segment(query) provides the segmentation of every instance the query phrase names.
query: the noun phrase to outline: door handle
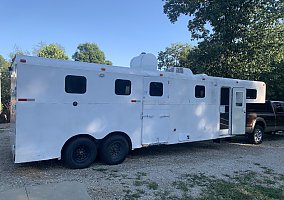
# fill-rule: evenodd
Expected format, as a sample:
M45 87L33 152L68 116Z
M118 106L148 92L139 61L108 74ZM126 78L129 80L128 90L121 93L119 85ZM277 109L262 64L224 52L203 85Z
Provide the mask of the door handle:
M143 118L153 118L155 116L151 115L142 115Z

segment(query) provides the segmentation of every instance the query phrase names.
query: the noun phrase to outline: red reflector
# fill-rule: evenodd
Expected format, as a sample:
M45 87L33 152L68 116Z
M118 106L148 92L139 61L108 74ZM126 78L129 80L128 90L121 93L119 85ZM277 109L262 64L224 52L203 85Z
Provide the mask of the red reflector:
M131 102L141 102L141 100L131 100Z
M19 97L18 101L28 101L28 99L20 98Z
M26 59L20 59L20 62L25 63L26 63Z
M19 98L18 101L35 101L35 99L21 98Z

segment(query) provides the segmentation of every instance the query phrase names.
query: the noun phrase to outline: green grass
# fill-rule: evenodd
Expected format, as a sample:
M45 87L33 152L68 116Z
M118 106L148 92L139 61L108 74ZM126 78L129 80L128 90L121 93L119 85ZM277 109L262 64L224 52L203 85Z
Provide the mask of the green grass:
M132 192L129 190L125 191L126 193L124 197L125 200L135 200L141 198L145 193L145 191L143 190L138 189L136 190L133 192Z
M280 199L284 199L284 175L275 173L273 170L266 168L264 172L269 172L268 174L264 173L258 173L251 171L243 171L236 173L235 171L233 176L224 174L225 179L217 178L213 176L207 176L203 174L187 174L180 177L179 180L174 181L172 185L178 190L180 190L182 195L175 199L188 199L205 200L210 199L214 200L225 199L232 200L236 199L249 200L261 200ZM195 199L191 195L192 188L200 188L200 194ZM170 197L170 194L166 196Z
M143 178L141 177L145 177L148 175L144 172L137 172L136 175L136 179L140 180Z
M183 181L179 180L180 181L175 181L173 182L173 186L177 188L175 189L178 189L184 192L185 192L189 191L188 186L188 185L187 181Z
M133 185L139 187L137 186L141 186L145 183L143 181L139 180L135 180L133 183Z
M258 185L252 185L240 183L234 183L222 180L212 180L207 187L203 191L203 195L198 199L202 200L209 199L215 200L222 199L234 200L232 199L252 200L261 199L265 200L266 199L284 199L284 197L283 190L279 188L275 188Z
M101 172L105 172L109 169L103 168L93 168L93 170Z
M284 174L279 174L267 167L263 167L255 163L262 170L259 172L249 171L251 170L243 171L235 171L231 174L223 174L221 178L213 176L208 176L203 173L195 174L184 174L177 178L172 182L171 187L165 189L159 187L159 184L147 178L147 174L143 172L137 172L133 180L133 185L138 188L131 191L126 189L124 199L132 200L140 198L144 196L148 196L158 200L192 200L233 200L237 199L246 200L279 200L284 199Z
M151 190L157 190L158 188L158 184L155 182L152 181L147 184L147 188Z

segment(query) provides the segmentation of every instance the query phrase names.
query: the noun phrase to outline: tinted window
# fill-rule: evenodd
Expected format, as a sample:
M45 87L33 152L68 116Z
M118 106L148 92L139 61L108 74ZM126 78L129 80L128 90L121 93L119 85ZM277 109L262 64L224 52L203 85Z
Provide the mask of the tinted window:
M198 85L196 86L195 87L195 97L198 98L204 98L205 96L205 86Z
M82 76L67 75L65 78L65 91L68 93L82 94L86 92L86 77Z
M151 82L150 85L150 96L163 96L163 83L159 82Z
M270 104L270 102L265 102L267 103L248 103L247 106L247 111L254 112L272 112L272 108Z
M230 94L230 88L221 88L221 105L229 105L229 102L230 98L229 100Z
M118 95L130 95L131 93L131 82L132 81L128 80L117 79L115 82L115 94Z
M278 113L283 113L283 111L284 113L283 108L280 103L273 103L275 108L275 111Z
M246 92L246 99L256 99L257 97L257 90L255 89L247 89Z

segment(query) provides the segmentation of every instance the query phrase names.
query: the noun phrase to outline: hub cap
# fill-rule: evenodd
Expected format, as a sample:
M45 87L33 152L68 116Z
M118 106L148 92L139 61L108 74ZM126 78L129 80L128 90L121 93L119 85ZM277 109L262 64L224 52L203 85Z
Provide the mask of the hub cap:
M255 132L254 136L255 140L257 143L261 141L262 139L262 131L258 129L256 129Z
M74 158L76 162L82 162L89 156L89 152L87 147L85 146L78 146L75 150L73 154L73 158Z

